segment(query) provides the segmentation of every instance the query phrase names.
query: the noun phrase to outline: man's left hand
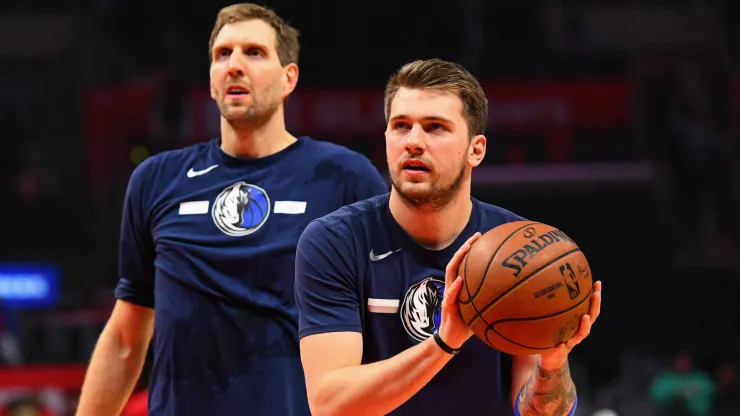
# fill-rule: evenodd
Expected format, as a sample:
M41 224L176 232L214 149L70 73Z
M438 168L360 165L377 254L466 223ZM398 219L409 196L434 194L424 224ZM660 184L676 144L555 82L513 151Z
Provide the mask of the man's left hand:
M545 352L540 355L540 367L546 370L554 370L562 368L566 364L568 355L573 348L584 340L589 334L594 323L600 314L602 285L601 281L596 281L593 286L593 292L591 296L591 302L590 309L588 314L582 316L578 331L568 340Z

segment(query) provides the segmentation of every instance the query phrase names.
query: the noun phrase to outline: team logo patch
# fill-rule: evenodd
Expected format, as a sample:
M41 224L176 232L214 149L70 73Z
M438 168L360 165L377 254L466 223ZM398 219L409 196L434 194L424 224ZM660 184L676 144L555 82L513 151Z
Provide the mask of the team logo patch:
M441 309L444 292L444 282L436 278L430 277L417 283L410 287L404 297L400 312L401 321L405 329L409 335L420 342L432 336L439 327L441 319Z
M215 224L223 233L232 236L244 236L254 233L262 227L269 216L271 207L270 200L265 190L257 186L241 181L223 190L216 198L212 208L212 217Z

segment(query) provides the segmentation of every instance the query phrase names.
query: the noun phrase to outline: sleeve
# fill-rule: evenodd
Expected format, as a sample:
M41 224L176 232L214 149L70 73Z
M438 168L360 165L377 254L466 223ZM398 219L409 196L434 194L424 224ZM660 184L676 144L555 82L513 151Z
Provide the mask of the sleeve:
M149 171L152 163L150 159L138 166L133 172L130 178L125 195L121 225L119 248L119 280L114 292L116 298L149 308L154 308L154 264L155 250L149 220L149 206L146 196L147 186L151 176Z
M346 182L345 204L348 205L358 201L366 199L389 192L389 186L386 179L370 161L364 156L358 154L354 159L351 168L354 174L350 176Z
M318 220L313 220L302 233L297 246L295 268L295 294L299 317L299 338L319 333L347 331L362 332L355 270L351 241L339 232Z

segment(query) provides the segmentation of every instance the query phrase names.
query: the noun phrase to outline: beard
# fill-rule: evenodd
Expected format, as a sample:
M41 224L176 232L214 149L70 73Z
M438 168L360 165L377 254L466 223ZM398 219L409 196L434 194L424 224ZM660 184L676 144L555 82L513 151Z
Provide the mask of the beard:
M399 178L401 171L400 166L391 176L392 185L402 200L412 206L417 207L427 206L439 212L452 202L459 193L465 178L465 165L463 161L460 166L455 177L449 184L445 185L433 180L420 186L420 183L402 183Z
M262 126L268 122L278 110L281 102L278 92L279 85L274 84L259 93L250 89L251 103L233 102L230 103L226 95L220 97L217 103L221 116L231 125L237 128L251 127L253 128Z

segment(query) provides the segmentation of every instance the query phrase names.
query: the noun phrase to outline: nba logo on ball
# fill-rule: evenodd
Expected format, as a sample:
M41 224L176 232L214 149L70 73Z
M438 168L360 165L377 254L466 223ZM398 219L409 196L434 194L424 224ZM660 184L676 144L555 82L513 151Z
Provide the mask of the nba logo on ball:
M404 297L400 312L401 321L405 329L410 336L420 342L432 336L439 327L441 319L441 311L442 301L444 297L444 282L438 278L428 277L410 287Z
M254 233L262 227L269 216L270 210L270 200L265 190L257 186L241 181L225 189L216 197L212 209L212 217L215 224L223 233L232 236L244 236Z

